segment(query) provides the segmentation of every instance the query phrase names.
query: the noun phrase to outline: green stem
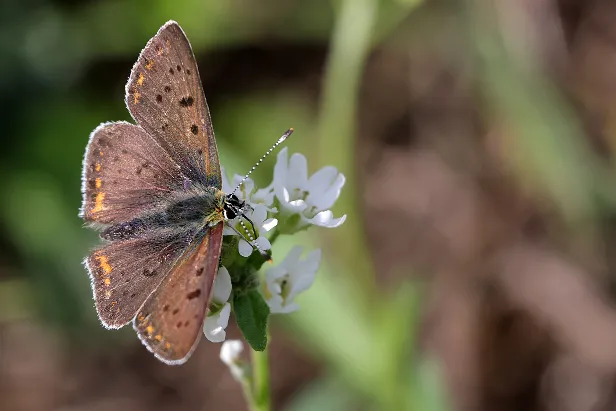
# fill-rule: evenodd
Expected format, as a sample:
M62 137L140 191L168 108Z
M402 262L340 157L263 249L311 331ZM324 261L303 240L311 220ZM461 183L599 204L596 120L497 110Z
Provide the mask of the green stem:
M252 373L252 393L253 401L251 409L254 411L267 411L271 410L270 381L268 348L266 347L262 352L252 350ZM268 342L268 347L271 342Z
M336 209L345 211L349 220L357 219L360 211L354 160L355 148L355 126L357 118L357 105L360 82L372 41L372 32L378 13L378 0L343 0L339 8L330 47L323 87L322 99L318 122L319 130L318 152L320 164L334 164L346 175L347 181L343 194L337 202ZM362 226L357 221L350 221L328 234L332 243L336 243L340 261L344 262L347 267L343 272L353 276L351 280L363 294L368 295L375 289L371 262L369 258Z
M250 378L243 378L240 383L241 383L243 394L244 397L249 409L252 411L258 411L259 409L256 405L255 401L253 397L253 393Z

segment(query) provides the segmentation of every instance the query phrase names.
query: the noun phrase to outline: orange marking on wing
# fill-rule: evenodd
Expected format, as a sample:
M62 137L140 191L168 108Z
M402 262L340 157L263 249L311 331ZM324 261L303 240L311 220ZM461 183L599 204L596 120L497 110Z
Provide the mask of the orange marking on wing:
M106 292L105 290L105 298L108 299L111 297L111 291L107 290Z
M99 153L100 156L103 156L104 154L102 150L100 150Z
M145 330L148 335L153 333L154 329L153 326L149 325L148 325Z
M103 202L105 197L105 193L103 192L99 192L96 197L95 200L95 205L91 210L92 214L93 213L99 212L103 210Z
M139 73L139 78L138 76L137 84L138 86L142 86L145 79L144 75L142 74L144 73Z
M171 348L171 344L167 342L165 344L165 349L167 349L167 350Z
M133 95L134 97L134 104L137 104L139 101L139 97L140 99L141 95L140 93L135 91Z
M151 68L152 68L154 64L152 60L148 60L145 65L146 70L151 70Z
M95 181L95 187L98 189L100 189L102 184L102 182L100 178L96 178Z
M104 283L107 287L108 286L112 283L111 282L110 278L105 278Z
M145 316L144 315L140 313L139 315L138 313L137 319L139 322L143 322L145 320Z
M108 260L107 256L101 255L94 258L99 261L99 265L103 270L106 274L108 274L112 271L112 267L111 266L108 262Z
M100 172L101 168L101 164L97 163L96 162L95 169L98 172Z
M161 341L162 339L162 335L158 334L154 337L157 341Z

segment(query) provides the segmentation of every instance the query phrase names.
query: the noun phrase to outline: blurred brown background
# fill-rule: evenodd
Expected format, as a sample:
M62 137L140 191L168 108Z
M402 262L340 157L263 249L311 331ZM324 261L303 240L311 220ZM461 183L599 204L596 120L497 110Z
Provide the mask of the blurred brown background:
M346 224L337 230L313 229L308 234L281 239L274 249L281 255L294 244L323 248L325 256L316 285L300 299L301 311L274 321L271 346L273 403L276 410L610 410L616 408L616 265L616 24L616 2L607 0L294 0L88 1L10 0L0 3L0 119L2 126L0 154L0 410L167 410L246 409L238 386L218 358L219 346L203 341L190 361L180 368L161 365L141 346L132 330L106 331L98 324L82 259L97 240L94 232L83 229L79 220L81 159L90 131L103 121L130 119L123 102L124 84L141 48L166 20L178 20L193 44L217 134L223 164L229 171L244 173L288 126L296 127L288 149L308 155L311 173L328 163L344 171L348 182L334 213L349 215ZM272 158L254 174L258 183L268 184L274 162ZM231 324L227 335L238 339L239 331Z

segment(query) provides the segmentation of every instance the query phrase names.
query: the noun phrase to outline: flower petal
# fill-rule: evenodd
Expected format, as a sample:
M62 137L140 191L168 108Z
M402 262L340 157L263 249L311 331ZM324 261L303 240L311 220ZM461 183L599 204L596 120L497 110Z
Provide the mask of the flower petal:
M267 207L261 204L254 205L254 209L250 218L254 223L256 225L256 229L259 230L264 221L266 220L267 216Z
M308 254L302 262L301 267L302 271L312 272L316 272L320 266L321 258L322 254L321 249L315 249Z
M339 172L330 183L328 186L321 190L310 191L310 192L306 200L308 204L314 205L318 211L325 210L331 208L340 195L341 190L345 183L345 176Z
M251 178L247 178L242 184L242 188L245 193L247 194L246 199L253 191L255 186L254 182ZM240 182L241 180L244 177L240 177Z
M310 223L318 226L330 228L334 228L340 226L346 219L346 214L339 218L333 218L333 214L330 209L320 212L313 217L309 218L303 217L304 220Z
M308 180L307 159L303 154L299 153L294 153L291 157L289 162L289 166L286 184L287 188L299 188L305 190L308 184Z
M207 317L204 323L203 331L205 336L210 342L219 343L224 341L226 337L226 331L221 327L217 323L215 317Z
M229 368L232 375L236 380L241 382L244 377L245 370L242 364L240 356L243 350L243 343L239 340L229 340L224 342L223 342L220 353L220 358Z
M287 176L288 162L288 147L283 147L278 154L276 163L274 167L274 183L284 185Z
M253 248L246 240L240 238L238 246L239 254L243 257L248 257L252 254Z
M256 245L262 250L267 250L271 249L271 245L270 241L265 237L261 236L255 240Z
M239 340L226 340L222 345L220 353L220 358L222 362L229 366L233 365L239 360L244 348L243 343Z
M316 271L311 272L305 272L300 275L296 275L294 280L291 285L292 287L286 297L287 300L292 300L300 293L307 290L311 287L314 282L316 275Z
M270 308L270 313L282 313L283 311L283 307L282 305L284 301L282 297L278 294L273 294L272 297L266 300L267 303Z
M308 206L304 200L300 199L291 201L286 188L283 188L283 196L287 199L283 201L279 196L279 198L282 208L289 211L290 213L295 214L300 213L305 210Z
M250 196L250 201L253 206L257 204L264 204L269 209L273 203L274 197L273 187L271 184L270 186L262 189L257 190L254 194Z
M226 303L219 314L217 322L219 326L225 329L228 325L229 320L231 311L231 307L230 303Z
M291 303L281 307L279 311L275 311L269 310L273 313L288 314L298 310L300 308L298 304L294 302L291 302Z
M281 290L281 285L277 282L276 281L266 282L267 288L269 293L273 296L281 294L282 288Z
M301 153L294 153L288 161L288 151L286 147L278 154L277 162L274 168L274 192L282 204L298 198L293 198L294 194L298 189L302 190L306 187L308 182L307 171L307 160Z
M290 282L291 289L286 296L286 300L291 301L300 293L309 289L314 282L321 258L321 249L316 249L309 253L304 260L299 262L294 272L290 273L294 276Z
M226 303L222 310L217 314L206 318L203 328L204 334L209 341L214 342L221 342L225 340L226 336L225 328L227 327L229 319L231 308L230 304Z
M279 265L273 267L267 268L265 275L266 281L268 285L271 283L275 283L276 280L282 277L287 274L287 270ZM280 288L276 291L270 288L271 293L280 293Z
M335 167L331 166L325 166L312 175L309 180L306 189L310 192L322 192L327 190L332 184L336 178L339 173Z
M215 280L212 295L212 301L219 303L226 303L231 295L232 287L231 279L228 270L224 266L220 266L217 276Z
M293 272L298 264L300 258L303 250L302 246L294 246L288 253L284 260L280 263L279 267L284 268L288 272Z
M268 232L272 229L277 226L278 220L275 218L270 218L266 220L265 220L262 225L262 229Z

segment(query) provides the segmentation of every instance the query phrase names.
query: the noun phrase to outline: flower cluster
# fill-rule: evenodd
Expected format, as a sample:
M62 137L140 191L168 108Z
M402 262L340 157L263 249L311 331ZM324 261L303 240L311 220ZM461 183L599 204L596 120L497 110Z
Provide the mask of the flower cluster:
M301 292L310 288L314 281L316 272L320 263L321 255L321 249L314 250L308 254L304 260L300 259L302 252L302 247L294 247L280 265L268 269L265 274L265 281L263 291L269 306L272 313L290 313L300 308L294 301L294 298Z
M309 177L306 158L302 154L296 153L289 158L287 147L278 154L272 183L264 188L257 188L251 179L245 179L234 194L249 206L244 219L241 215L228 221L224 231L225 236L236 236L238 255L245 259L252 255L254 247L263 252L271 249L272 243L280 234L290 235L314 225L331 228L340 226L346 220L346 214L336 219L330 209L338 198L345 183L345 176L334 167L324 167ZM308 289L312 284L321 259L321 251L317 249L309 253L302 259L302 247L294 247L280 264L265 270L265 281L261 283L260 291L268 305L271 313L290 313L300 308L294 300L299 293ZM233 275L223 265L219 270L214 286L207 319L204 324L204 333L207 339L213 342L223 342L226 337L225 329L231 312L232 284ZM223 191L229 193L241 182L242 177L236 174L230 182L223 169Z

